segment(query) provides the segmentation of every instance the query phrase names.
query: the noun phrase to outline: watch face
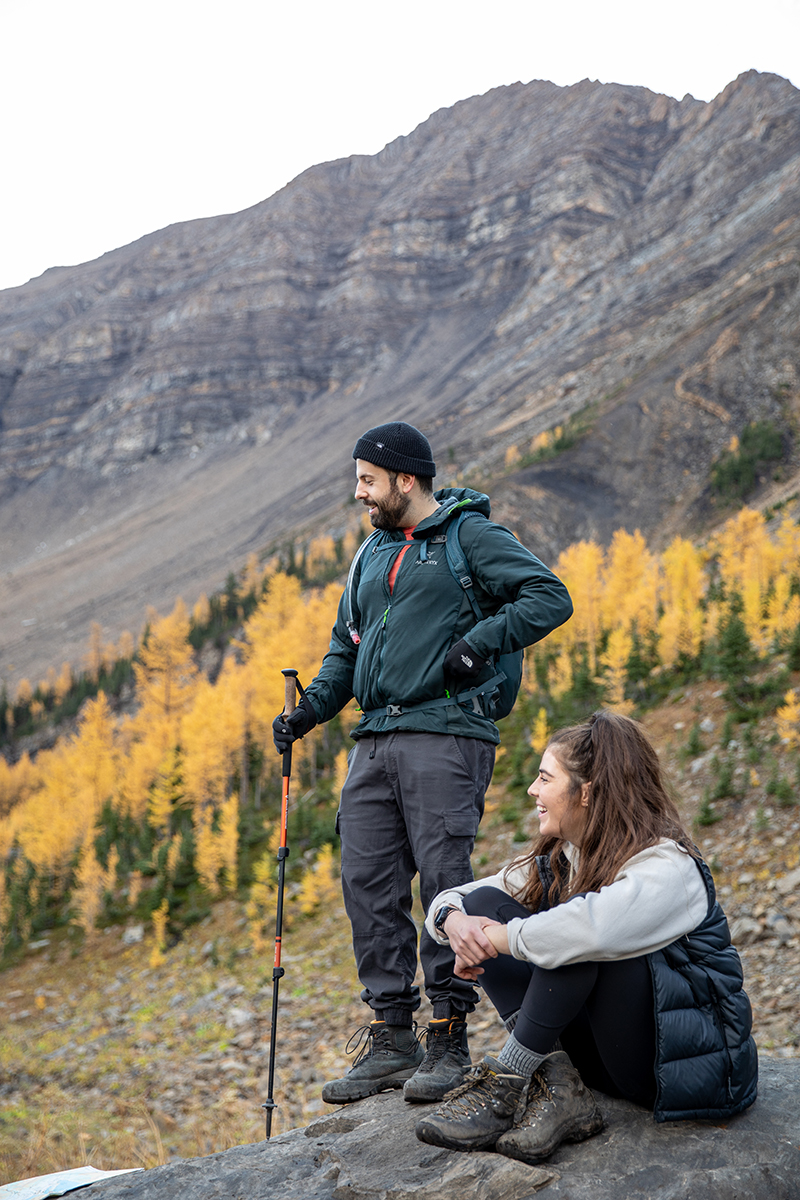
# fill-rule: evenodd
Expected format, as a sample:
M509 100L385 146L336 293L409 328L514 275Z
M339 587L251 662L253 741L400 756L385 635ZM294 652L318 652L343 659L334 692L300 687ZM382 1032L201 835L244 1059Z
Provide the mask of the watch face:
M444 923L449 915L454 910L452 906L446 906L440 910L435 919L433 926L441 932L443 932Z

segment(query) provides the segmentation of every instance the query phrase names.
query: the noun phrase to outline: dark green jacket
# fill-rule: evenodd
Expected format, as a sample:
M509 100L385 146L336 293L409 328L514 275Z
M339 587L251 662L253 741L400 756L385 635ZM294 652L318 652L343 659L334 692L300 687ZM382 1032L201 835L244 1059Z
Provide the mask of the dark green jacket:
M391 596L387 575L406 538L400 530L383 531L360 558L352 587L352 602L360 643L354 644L347 627L347 595L343 595L330 645L319 673L306 691L319 721L329 720L354 696L365 714L380 709L381 713L363 717L351 736L359 738L371 733L408 730L477 737L497 743L500 739L495 724L472 705L452 705L396 715L386 713L388 705L411 706L446 696L443 660L451 647L464 636L483 659L519 650L540 640L571 617L572 605L565 585L505 528L479 516L462 522L458 534L473 580L476 599L485 617L477 623L467 596L448 566L444 544L429 540L444 532L449 521L467 506L488 519L491 507L487 496L467 489L447 489L434 493L441 507L418 525L398 571ZM487 680L496 672L488 666L484 676ZM473 681L462 686L462 692L474 686Z

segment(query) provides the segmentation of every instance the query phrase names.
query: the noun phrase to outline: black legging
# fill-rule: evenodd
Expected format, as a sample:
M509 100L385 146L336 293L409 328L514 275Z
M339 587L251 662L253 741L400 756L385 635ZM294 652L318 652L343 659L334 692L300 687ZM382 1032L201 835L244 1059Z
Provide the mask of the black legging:
M514 1035L521 1044L539 1054L548 1054L558 1039L587 1085L650 1108L655 1104L655 1030L651 976L645 957L613 961L586 961L549 970L504 954L485 960L479 982L504 1021L518 1012ZM488 916L505 924L514 917L530 917L530 911L500 889L484 886L462 897L467 914Z

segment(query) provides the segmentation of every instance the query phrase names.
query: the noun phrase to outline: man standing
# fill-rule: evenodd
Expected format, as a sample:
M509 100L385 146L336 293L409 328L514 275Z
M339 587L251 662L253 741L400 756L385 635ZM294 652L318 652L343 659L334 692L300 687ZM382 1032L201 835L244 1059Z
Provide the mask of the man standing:
M356 557L322 666L295 712L272 723L278 752L319 723L333 718L354 695L362 710L336 820L342 849L342 885L364 1001L374 1010L364 1050L347 1075L324 1086L322 1100L341 1104L401 1086L408 1101L435 1101L459 1083L469 1063L465 1018L479 999L471 983L453 976L453 954L423 931L419 947L426 993L433 1007L425 1055L413 1031L413 1014L421 1002L416 985L417 933L411 914L413 877L419 872L423 910L440 890L472 880L470 859L500 738L492 716L497 676L496 659L538 641L569 618L573 608L564 585L506 529L489 521L489 497L467 489L432 490L436 469L428 441L415 427L394 421L368 430L355 445L357 499L366 505L375 531ZM447 543L462 512L479 514L459 522L457 535L470 578L457 578L448 562Z

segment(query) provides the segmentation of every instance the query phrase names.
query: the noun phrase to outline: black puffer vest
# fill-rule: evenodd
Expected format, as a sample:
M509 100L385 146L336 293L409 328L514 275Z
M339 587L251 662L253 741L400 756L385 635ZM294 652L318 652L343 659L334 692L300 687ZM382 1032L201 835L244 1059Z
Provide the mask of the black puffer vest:
M655 1072L658 1092L653 1115L656 1121L688 1119L720 1119L730 1117L751 1105L757 1096L757 1050L751 1034L752 1018L750 1003L744 990L741 960L731 941L726 918L718 902L711 872L703 860L695 860L708 894L708 914L694 930L660 950L646 955L652 979L656 1030ZM549 859L544 855L535 861L544 889L543 909L551 906L546 897L554 877Z

